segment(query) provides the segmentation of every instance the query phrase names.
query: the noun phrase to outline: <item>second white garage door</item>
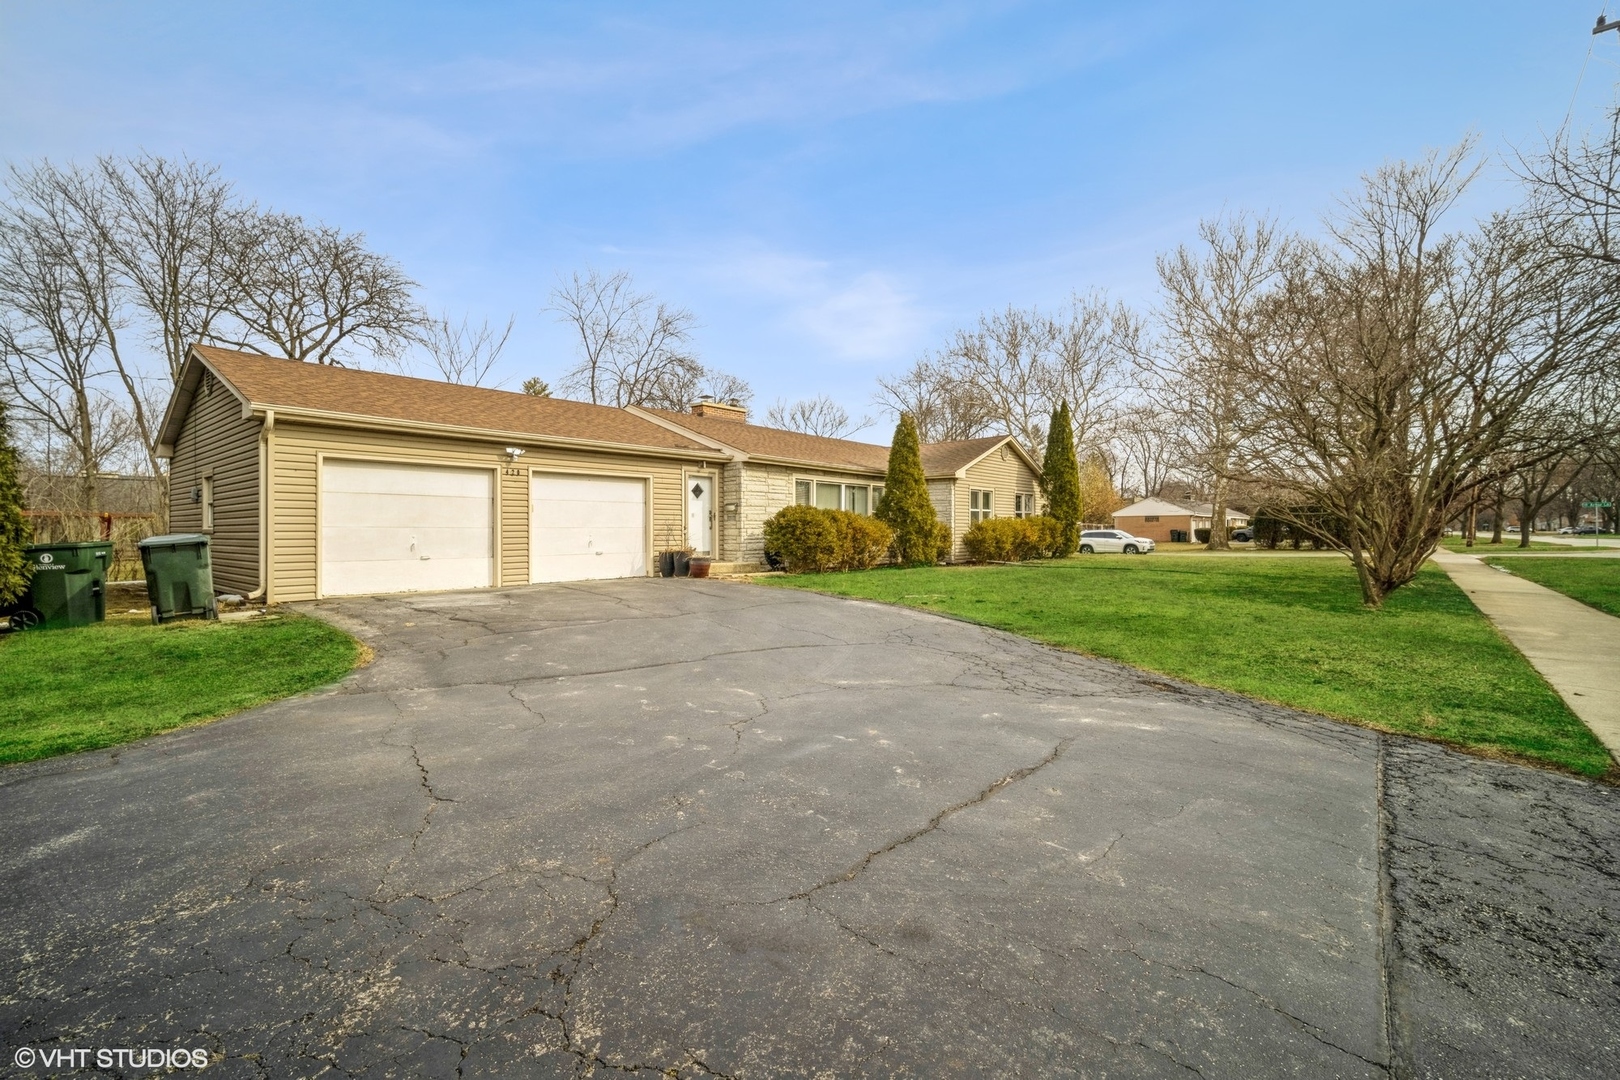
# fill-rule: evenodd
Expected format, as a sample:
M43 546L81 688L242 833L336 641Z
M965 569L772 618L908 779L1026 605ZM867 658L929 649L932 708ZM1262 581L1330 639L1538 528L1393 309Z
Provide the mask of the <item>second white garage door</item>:
M326 460L320 474L320 593L329 596L489 587L493 581L493 473L489 470L353 461Z
M537 474L531 478L531 582L551 582L644 576L648 573L646 483L641 479Z

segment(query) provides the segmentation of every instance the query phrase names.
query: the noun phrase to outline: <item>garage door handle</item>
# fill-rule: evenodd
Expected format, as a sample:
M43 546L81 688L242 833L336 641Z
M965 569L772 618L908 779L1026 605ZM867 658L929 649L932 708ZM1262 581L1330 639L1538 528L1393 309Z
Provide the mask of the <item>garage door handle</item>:
M421 561L425 561L431 559L431 556L426 554L418 556Z

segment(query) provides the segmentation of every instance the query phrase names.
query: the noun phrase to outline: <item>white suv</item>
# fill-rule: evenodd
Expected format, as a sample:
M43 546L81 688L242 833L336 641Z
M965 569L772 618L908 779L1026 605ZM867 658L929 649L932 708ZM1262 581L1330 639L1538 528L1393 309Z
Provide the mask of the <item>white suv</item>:
M1079 552L1086 554L1099 553L1115 553L1134 554L1151 552L1157 547L1153 539L1137 537L1122 530L1112 529L1110 530L1086 530L1081 533Z

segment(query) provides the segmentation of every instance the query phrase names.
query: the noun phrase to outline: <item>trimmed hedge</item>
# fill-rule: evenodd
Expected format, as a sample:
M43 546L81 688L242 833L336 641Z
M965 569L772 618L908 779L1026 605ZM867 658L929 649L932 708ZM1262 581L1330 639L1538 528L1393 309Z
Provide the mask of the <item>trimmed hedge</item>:
M983 520L971 526L964 536L964 544L971 559L980 562L1007 562L1060 557L1064 554L1066 532L1063 523L1049 516L1024 518L994 518Z
M1195 543L1208 543L1211 535L1211 528L1197 528L1193 530Z
M894 541L894 531L883 522L852 512L796 505L783 508L764 524L765 549L790 573L823 572L869 568L887 560Z

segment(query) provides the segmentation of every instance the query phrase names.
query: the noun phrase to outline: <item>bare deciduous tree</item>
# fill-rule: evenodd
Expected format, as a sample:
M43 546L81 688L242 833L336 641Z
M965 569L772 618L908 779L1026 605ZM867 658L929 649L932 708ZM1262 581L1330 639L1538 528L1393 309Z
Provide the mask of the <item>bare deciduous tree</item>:
M363 236L322 225L312 225L297 215L266 213L243 216L233 239L229 273L236 292L228 323L221 323L218 336L236 347L319 364L341 364L358 347L383 360L396 356L417 335L424 319L412 296L414 284L393 260L366 248Z
M910 415L915 422L920 440L925 443L966 440L982 435L992 422L989 410L974 386L958 378L945 357L925 356L900 376L879 378L874 403L897 416Z
M0 215L0 380L14 416L59 436L68 447L71 465L80 475L82 509L96 508L96 477L108 449L105 435L96 428L97 414L106 410L95 384L102 372L99 359L104 340L104 326L87 302L73 268L64 257L50 221L30 209L10 205Z
M593 403L622 407L635 405L680 410L703 394L726 399L751 397L751 390L740 378L704 368L693 348L692 335L697 322L690 311L666 304L650 294L636 293L628 271L619 271L606 275L592 268L558 283L552 294L550 308L575 334L581 358L562 378L559 389Z
M427 321L419 333L419 339L434 367L447 382L464 385L481 386L503 351L515 323L515 317L510 317L504 328L495 329L486 321L474 327L465 318L459 323L453 323L447 313Z
M1247 361L1255 355L1265 337L1265 295L1291 257L1291 245L1273 222L1239 217L1224 221L1206 221L1200 225L1201 249L1196 252L1184 246L1158 259L1158 270L1165 301L1161 315L1164 330L1154 348L1142 350L1144 386L1177 444L1177 456L1212 492L1211 528L1207 546L1214 551L1230 548L1226 516L1233 461L1244 435Z
M1541 430L1532 422L1550 402L1601 376L1601 360L1615 345L1611 295L1597 275L1572 272L1566 260L1543 258L1538 218L1503 214L1465 233L1444 235L1441 223L1476 174L1467 143L1416 163L1389 164L1369 176L1330 226L1331 242L1301 247L1275 294L1265 349L1239 352L1239 365L1256 419L1242 445L1238 471L1295 497L1278 512L1346 552L1356 569L1365 604L1378 608L1388 593L1412 580L1433 549L1447 521L1505 477L1504 471L1568 452L1568 432Z
M780 398L767 412L767 423L771 426L813 435L835 438L844 438L870 425L871 419L863 417L853 421L845 409L828 396L822 395L812 399L801 399L790 404Z
M923 357L901 377L879 380L878 403L892 411L912 414L925 441L968 439L991 433L1010 432L1038 453L1044 446L1051 411L1059 401L1069 401L1077 449L1097 450L1104 441L1123 389L1122 375L1139 329L1128 310L1095 293L1073 297L1068 311L1055 315L1014 307L981 316L974 328L959 330L940 354Z
M97 163L98 182L86 188L81 212L87 224L99 231L135 303L144 314L166 361L170 381L177 379L190 344L215 341L215 325L238 304L240 283L229 271L235 256L230 247L244 233L242 219L253 211L236 203L230 183L220 177L217 166L144 155L130 159L103 157Z

